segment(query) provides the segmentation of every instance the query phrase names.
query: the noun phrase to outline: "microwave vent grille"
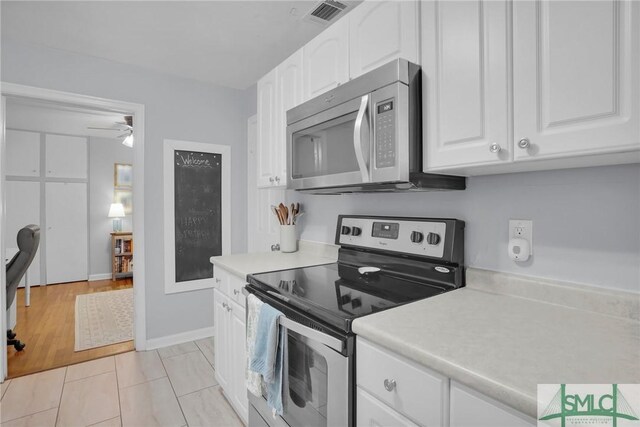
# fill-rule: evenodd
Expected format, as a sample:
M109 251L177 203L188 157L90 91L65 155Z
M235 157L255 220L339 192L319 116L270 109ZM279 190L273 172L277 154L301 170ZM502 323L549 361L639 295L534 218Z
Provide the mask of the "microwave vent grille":
M325 0L320 3L316 6L306 15L305 20L325 24L329 22L344 10L347 6L344 4L337 1L329 0Z

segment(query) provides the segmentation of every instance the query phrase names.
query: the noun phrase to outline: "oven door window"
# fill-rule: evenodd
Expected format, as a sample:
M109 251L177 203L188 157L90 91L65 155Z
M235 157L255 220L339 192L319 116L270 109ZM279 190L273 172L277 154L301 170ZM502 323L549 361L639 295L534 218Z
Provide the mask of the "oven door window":
M329 383L327 359L320 353L304 342L306 338L292 331L288 331L287 351L283 399L284 412L283 417L289 426L327 427L328 381ZM266 400L266 392L263 388L263 395Z
M295 332L289 331L287 345L287 376L285 398L285 418L290 426L311 426L316 427L327 426L327 397L329 382L327 360L324 356L305 343L305 338Z

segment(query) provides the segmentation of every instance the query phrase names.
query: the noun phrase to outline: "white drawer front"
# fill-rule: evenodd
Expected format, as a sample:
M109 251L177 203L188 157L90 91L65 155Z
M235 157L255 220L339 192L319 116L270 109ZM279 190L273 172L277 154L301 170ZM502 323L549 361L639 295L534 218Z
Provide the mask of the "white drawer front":
M229 274L229 297L234 301L244 308L245 306L245 297L242 293L242 289L246 284L246 282L238 277L231 274Z
M356 427L383 427L381 426L396 427L402 426L411 427L419 427L407 419L359 387L357 389L357 416Z
M357 337L356 361L357 385L376 397L396 411L406 416L421 425L428 426L443 426L448 410L445 406L448 401L449 383L447 378L407 360L362 339Z
M230 295L229 294L229 283L228 285L230 275L228 272L216 265L214 265L214 271L213 275L214 279L214 288L217 289L226 296Z
M492 399L453 381L451 382L450 410L450 427L532 427L536 425L536 421L526 415L497 402Z

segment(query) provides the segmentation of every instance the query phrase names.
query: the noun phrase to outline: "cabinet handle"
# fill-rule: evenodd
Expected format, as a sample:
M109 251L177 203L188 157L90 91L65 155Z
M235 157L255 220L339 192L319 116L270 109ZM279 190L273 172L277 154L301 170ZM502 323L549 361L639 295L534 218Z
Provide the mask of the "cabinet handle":
M500 145L494 142L495 143L490 144L489 149L490 152L493 153L497 153L501 151L501 149Z
M526 149L530 147L530 140L527 138L523 138L518 141L518 147L522 149Z
M269 182L272 183L274 182L274 177L269 177Z
M226 309L228 306L224 301L222 304L222 307Z
M221 279L219 278L215 278L215 282L218 283L222 282L221 281Z
M385 379L384 382L384 386L387 391L392 392L396 387L396 382L394 379L388 380L390 379Z
M276 176L275 178L275 182L279 183L280 181L280 180L279 176Z
M272 253L274 251L279 251L280 249L280 245L278 244L273 244L275 245L271 245L271 249Z
M227 304L226 307L227 312L230 312L232 309L232 307Z
M237 295L241 292L237 289L234 289L233 291L234 295Z

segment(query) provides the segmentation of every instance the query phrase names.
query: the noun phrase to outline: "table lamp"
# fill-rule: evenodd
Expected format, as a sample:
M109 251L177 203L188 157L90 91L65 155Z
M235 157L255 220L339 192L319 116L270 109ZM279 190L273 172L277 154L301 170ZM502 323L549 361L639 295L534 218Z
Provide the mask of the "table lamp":
M112 203L110 206L108 217L113 219L113 231L116 232L122 231L122 217L126 216L125 215L123 203Z

